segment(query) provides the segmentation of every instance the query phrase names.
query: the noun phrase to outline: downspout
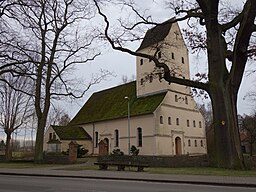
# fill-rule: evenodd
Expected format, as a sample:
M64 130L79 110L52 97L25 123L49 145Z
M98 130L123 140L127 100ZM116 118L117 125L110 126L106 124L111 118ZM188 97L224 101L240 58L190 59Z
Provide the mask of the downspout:
M95 141L95 126L94 122L92 123L93 127L93 131L92 144L92 155L94 155L94 151Z

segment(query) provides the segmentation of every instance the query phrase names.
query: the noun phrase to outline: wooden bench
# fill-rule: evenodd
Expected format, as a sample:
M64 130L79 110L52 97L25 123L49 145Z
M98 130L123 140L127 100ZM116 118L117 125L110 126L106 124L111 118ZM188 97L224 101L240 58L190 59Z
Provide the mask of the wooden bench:
M102 155L99 159L98 157L98 161L93 164L98 165L100 170L107 170L108 168L108 166L116 166L118 171L125 171L125 167L137 167L137 171L140 172L144 171L144 168L149 167L149 164L138 161L138 160L128 156L104 156L102 159Z

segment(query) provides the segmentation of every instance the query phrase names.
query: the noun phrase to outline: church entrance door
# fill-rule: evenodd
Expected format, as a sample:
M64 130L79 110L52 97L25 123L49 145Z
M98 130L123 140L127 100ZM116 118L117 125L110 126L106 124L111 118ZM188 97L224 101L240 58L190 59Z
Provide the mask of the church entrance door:
M107 138L104 139L99 142L99 155L108 155L109 153L109 139Z
M181 139L180 137L176 137L175 140L175 149L176 155L181 155L182 154L182 150Z

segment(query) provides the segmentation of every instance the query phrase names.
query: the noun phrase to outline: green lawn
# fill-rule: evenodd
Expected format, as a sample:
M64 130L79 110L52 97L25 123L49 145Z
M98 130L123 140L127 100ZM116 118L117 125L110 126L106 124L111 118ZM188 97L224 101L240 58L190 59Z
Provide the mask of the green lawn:
M151 173L171 174L190 175L202 175L221 176L231 176L252 177L256 177L256 170L244 170L246 171L240 170L223 169L219 168L210 168L200 167L196 168L149 168L145 170Z
M0 169L3 168L14 169L18 169L33 168L40 168L44 167L59 166L55 164L42 164L26 163L0 163Z
M256 170L248 170L244 171L240 170L235 170L216 168L207 168L203 167L193 168L155 168L151 167L153 168L146 168L145 171L146 172L154 174L156 173L161 174L165 174L194 175L202 175L221 176L231 176L252 177L256 177ZM98 166L78 166L74 167L60 168L62 170L78 171L85 170L98 170ZM109 170L116 170L116 167L109 167ZM131 168L130 171L136 171L136 168ZM127 167L126 170L128 170Z

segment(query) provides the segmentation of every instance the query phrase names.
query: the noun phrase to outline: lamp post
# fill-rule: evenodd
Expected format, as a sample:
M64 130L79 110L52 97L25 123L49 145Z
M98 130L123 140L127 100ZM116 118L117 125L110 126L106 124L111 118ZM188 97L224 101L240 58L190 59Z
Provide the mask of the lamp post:
M124 99L126 99L128 102L128 110L127 108L128 112L127 118L128 120L128 154L130 157L130 98L127 96L125 96Z

